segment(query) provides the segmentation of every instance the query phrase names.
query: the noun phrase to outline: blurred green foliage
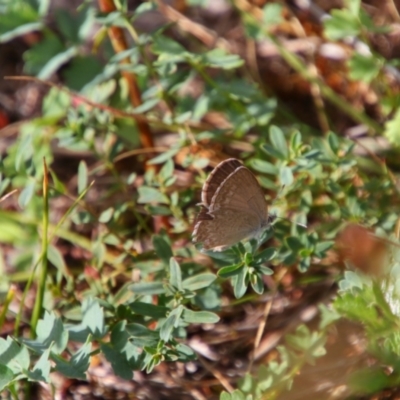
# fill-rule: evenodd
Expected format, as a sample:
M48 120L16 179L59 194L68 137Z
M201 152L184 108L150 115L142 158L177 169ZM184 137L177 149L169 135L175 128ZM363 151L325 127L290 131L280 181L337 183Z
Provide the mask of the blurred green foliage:
M0 294L5 300L13 282L22 282L27 293L32 282L46 287L45 311L30 339L19 333L23 301L15 325L15 335L0 339L0 389L8 388L15 398L17 381L24 380L51 382L50 373L55 370L70 378L84 379L96 342L117 376L131 380L134 369L150 372L163 361L193 361L196 352L185 344L189 324L217 323L222 280L230 279L236 299L251 291L261 295L265 291L264 276L274 274L274 266L283 265L305 272L325 258L344 222L350 221L376 227L382 232L393 232L398 216L398 191L388 170L373 159L355 155L353 142L333 132L318 137L307 124L283 122L276 98L266 95L249 76L242 58L223 49L186 48L166 34L167 25L151 33L135 31L132 22L157 6L149 2L129 12L125 4L109 15L100 14L91 4L84 2L75 16L60 8L54 12L57 33L46 24L49 2L21 0L1 4L0 43L30 32L40 31L42 39L25 53L25 72L46 80L58 71L66 87L51 89L44 99L42 115L24 124L0 165L0 196L18 188L18 211L0 210L0 242L18 250L12 260L12 274L0 273ZM355 392L371 393L393 385L399 380L398 310L393 308L387 294L397 286L393 273L384 287L348 271L339 285L340 291L332 309L325 308L320 326L314 331L301 324L278 349L280 359L258 369L257 375L246 375L235 393L221 393L221 399L275 398L281 391L290 390L293 379L303 366L324 356L328 328L342 316L363 323L369 343L368 350L380 363L375 372L360 370L351 379ZM196 200L210 160L192 147L230 146L234 141L241 150L240 159L257 174L260 184L266 191L271 213L292 220L278 219L260 241L243 242L222 253L208 253L218 273L195 260L198 250L189 241ZM51 166L55 148L91 156L95 163L80 162L75 172L76 183L74 190L51 169L50 218L57 198L70 198L70 206L48 224L50 239L46 256L53 267L43 283L39 279L42 218L45 207L40 190L44 175L43 158ZM116 167L116 158L140 147L140 139L135 116L144 116L154 131L175 132L174 143L147 162L161 169L123 173ZM325 24L325 36L334 42L352 36L364 40L366 29L382 33L388 29L376 26L356 1L350 1L347 8L334 10ZM389 63L372 51L367 56L355 53L348 63L350 78L375 86ZM276 3L265 6L262 24L249 14L240 14L248 36L260 40L270 39L269 27L280 21L282 9ZM94 271L94 276L68 263L54 240L58 238L90 253L88 264ZM104 31L113 24L124 28L131 34L132 46L122 54L113 55ZM142 91L143 104L135 108L130 104L127 83L120 76L121 70L135 73ZM184 188L177 186L176 157L181 153L180 166L197 174L196 183ZM230 124L230 128L210 128L200 122L210 112L219 112ZM399 119L397 112L387 121L385 135L393 143L398 143ZM171 231L154 234L151 220L155 216L168 217ZM90 198L92 182L105 174L111 177L105 190L98 190L96 201ZM389 92L383 100L388 116L392 115L399 98ZM98 58L83 51L94 30ZM197 97L186 90L194 82L201 82L203 92ZM149 249L142 252L134 245L140 239L148 242ZM383 364L393 367L392 376L383 375ZM129 282L134 271L140 273L140 282ZM116 279L119 273L127 277L121 286ZM81 344L77 351L69 349L72 342ZM388 261L397 269L396 254ZM2 324L8 311L5 306L0 317ZM85 229L95 232L88 240ZM135 223L126 223L127 214ZM118 116L113 109L125 111Z

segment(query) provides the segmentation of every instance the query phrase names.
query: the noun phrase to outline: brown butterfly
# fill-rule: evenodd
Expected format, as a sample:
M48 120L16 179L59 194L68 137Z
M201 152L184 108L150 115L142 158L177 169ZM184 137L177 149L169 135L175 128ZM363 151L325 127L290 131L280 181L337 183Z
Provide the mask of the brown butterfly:
M271 219L268 215L266 202L261 188L257 180L247 167L236 159L231 158L219 163L209 176L203 187L201 197L202 201L200 213L197 217L193 233L193 242L202 244L204 250L221 251L242 240L260 236L263 231L269 226Z

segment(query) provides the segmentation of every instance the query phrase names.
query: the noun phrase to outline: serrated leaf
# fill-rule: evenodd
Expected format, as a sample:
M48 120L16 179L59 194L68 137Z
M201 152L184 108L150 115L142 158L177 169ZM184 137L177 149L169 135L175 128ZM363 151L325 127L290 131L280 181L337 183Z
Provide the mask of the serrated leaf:
M353 37L358 35L360 31L361 27L358 18L345 9L342 10L338 9L333 9L331 12L331 18L324 20L324 32L326 37L331 40L338 40L343 39L347 37Z
M1 364L11 369L14 374L21 373L29 368L30 359L28 350L24 345L20 345L14 341L11 337L7 337L7 339L0 338L0 356Z
M82 323L82 327L87 327L92 334L96 337L100 338L104 336L106 332L105 333L104 318L104 312L102 307L100 307L99 302L95 299L90 297L83 300L82 306L82 316L83 314Z
M27 375L30 380L46 382L50 382L50 376L51 364L49 359L51 348L48 348L48 349L44 351L38 361L35 365L32 371L27 371Z
M52 313L45 311L44 317L38 321L36 330L37 338L34 340L24 339L23 342L29 347L40 353L46 350L52 344L52 351L57 354L59 354L64 351L67 345L68 341L68 332L64 328L62 321Z
M133 373L130 365L124 353L117 350L108 344L102 344L101 349L106 358L111 364L112 367L115 374L123 379L127 380L131 380L133 377Z
M208 65L214 67L225 69L233 69L242 66L244 61L237 55L233 54L228 54L222 49L214 49L207 52L203 57L203 62Z
M89 367L90 361L90 356L92 348L90 335L87 339L85 344L81 346L79 350L74 354L72 355L71 360L67 361L61 358L57 358L55 359L57 371L69 378L74 379L86 379L86 374L85 374Z
M283 8L281 4L271 3L267 3L263 8L263 27L268 29L269 26L274 25L280 24L282 20L282 12Z
M349 74L350 78L356 81L361 81L369 83L375 78L376 78L382 66L381 60L375 55L365 56L355 52L350 59L348 63L349 67Z

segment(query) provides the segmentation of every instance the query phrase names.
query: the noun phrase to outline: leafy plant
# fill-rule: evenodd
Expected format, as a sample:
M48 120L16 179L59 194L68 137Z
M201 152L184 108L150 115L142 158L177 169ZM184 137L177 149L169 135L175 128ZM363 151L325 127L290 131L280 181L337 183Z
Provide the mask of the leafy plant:
M10 321L14 332L0 337L0 388L18 399L18 390L27 381L51 383L52 371L73 379L85 379L92 357L100 353L110 363L116 376L129 380L138 369L151 373L161 362L195 361L196 351L187 344L191 325L217 324L223 300L246 302L267 291L274 293L280 290L276 270L290 271L295 279L321 279L310 275L330 260L336 236L346 220L375 227L379 232L393 232L398 216L396 179L388 167L376 156L368 158L355 151L355 142L328 128L323 136L292 116L288 124L284 108L253 79L246 61L216 40L214 47L200 46L189 31L182 41L164 25L153 31L140 31L134 23L149 12L163 11L163 4L147 2L132 11L124 2L115 4L113 12L100 12L85 2L75 14L59 9L53 15L57 31L47 25L48 1L20 1L4 3L0 17L0 42L6 42L29 32L40 32L41 38L24 53L25 71L45 81L57 73L64 84L51 86L43 101L42 114L26 122L0 162L0 196L19 191L15 205L0 210L0 241L4 247L16 250L0 278L0 295L4 302L0 314L0 329ZM377 361L374 371L359 370L350 378L355 392L373 393L398 383L397 294L388 299L388 293L396 293L395 272L383 284L347 270L332 309L320 306L322 319L317 329L301 324L278 347L275 359L246 374L232 393L221 393L221 399L276 398L293 387L297 374L324 356L332 324L339 318L347 318L363 324L368 342L368 354ZM358 1L349 1L346 8L334 10L324 24L324 36L333 42L356 38L371 50L366 55L355 51L347 61L346 80L361 81L382 98L382 114L386 121L386 128L334 91L295 54L289 52L273 32L284 19L283 5L269 4L262 8L240 9L241 4L235 4L249 40L273 42L279 55L317 92L354 121L365 124L375 135L382 133L393 143L397 143L398 94L391 90L385 71L396 64L371 49L367 32L384 33L388 28L377 26ZM210 169L206 169L221 149L240 158L256 175L266 194L270 213L278 217L260 240L237 244L223 253L211 252L200 258L190 236L197 195ZM104 35L116 27L130 36L131 46L122 49ZM76 155L75 164L58 166L60 153ZM20 292L16 309L11 307L16 291ZM385 375L384 365L392 367L391 376ZM172 142L161 142L172 131ZM270 290L271 279L277 279L275 290ZM210 115L219 115L215 123L210 123ZM89 42L95 54L85 51ZM161 145L154 141L158 131ZM393 254L394 272L398 263Z

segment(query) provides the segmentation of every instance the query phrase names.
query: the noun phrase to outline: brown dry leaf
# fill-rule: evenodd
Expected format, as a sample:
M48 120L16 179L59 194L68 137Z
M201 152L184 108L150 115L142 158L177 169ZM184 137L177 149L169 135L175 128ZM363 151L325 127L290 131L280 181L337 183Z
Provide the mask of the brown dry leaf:
M385 260L387 252L387 245L384 240L378 237L370 230L360 225L352 223L347 225L338 235L336 239L336 247L339 257L340 262L349 264L353 267L369 275L376 276L381 275L385 269Z

